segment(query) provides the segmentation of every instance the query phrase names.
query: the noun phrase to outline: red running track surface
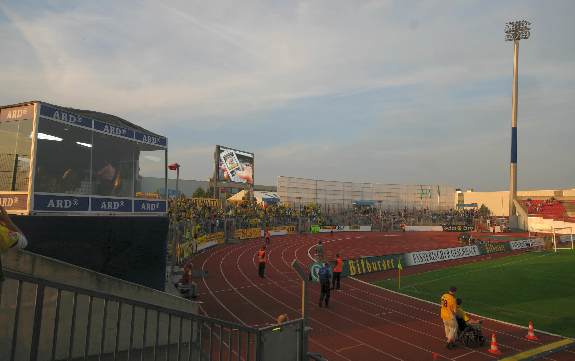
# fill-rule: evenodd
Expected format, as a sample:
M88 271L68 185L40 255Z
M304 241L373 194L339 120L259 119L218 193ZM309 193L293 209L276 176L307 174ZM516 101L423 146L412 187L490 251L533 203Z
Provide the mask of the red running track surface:
M268 250L269 258L264 279L259 278L257 273L256 254L263 241L259 239L246 241L239 244L216 247L196 256L193 261L195 267L208 272L208 276L197 282L203 311L209 316L249 325L262 326L272 324L279 313L287 313L290 319L299 318L301 287L300 281L290 265L294 258L306 265L312 264L313 247L320 240L325 241L325 254L331 258L338 252L345 258L363 255L377 255L457 246L456 234L434 232L414 233L343 233L273 237ZM375 287L358 279L342 279L342 290L332 292L329 308L318 308L319 284L312 284L309 288L309 323L312 328L310 336L310 351L319 352L330 361L351 360L365 361L402 360L432 360L432 352L437 353L437 360L493 360L498 359L487 352L489 344L479 349L472 349L461 346L453 350L446 349L443 325L440 319L438 306ZM500 350L507 356L557 340L555 336L539 334L539 341L529 341L524 338L526 332L525 328L494 321L484 320L484 334L489 338L492 332L496 333ZM563 355L553 355L546 360L559 360L575 359L575 353L568 352Z

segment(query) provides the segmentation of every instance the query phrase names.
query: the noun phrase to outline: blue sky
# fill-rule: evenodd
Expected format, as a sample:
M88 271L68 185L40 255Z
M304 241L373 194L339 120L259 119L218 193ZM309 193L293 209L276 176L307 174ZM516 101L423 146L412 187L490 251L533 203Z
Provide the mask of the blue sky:
M572 157L575 131L575 29L573 1L374 1L329 0L307 1L48 1L0 0L0 104L38 99L61 105L101 111L120 116L169 137L169 158L182 164L182 177L205 180L211 175L214 145L221 144L256 153L256 184L275 184L277 175L385 183L438 183L487 191L508 188L513 46L504 40L504 22L525 17L533 23L532 37L520 45L519 136L519 189L575 187L575 162Z

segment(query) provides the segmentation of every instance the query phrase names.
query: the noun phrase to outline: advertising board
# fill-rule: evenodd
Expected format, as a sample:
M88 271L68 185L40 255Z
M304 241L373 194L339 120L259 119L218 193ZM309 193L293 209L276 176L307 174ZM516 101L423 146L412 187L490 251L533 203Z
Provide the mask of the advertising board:
M445 232L470 232L474 230L474 225L469 225L462 224L458 225L442 225L442 230Z
M393 255L373 256L344 260L343 264L341 277L343 277L359 275L368 273L384 271L396 269L404 256L401 254L391 254Z
M317 228L319 234L320 233L343 232L368 232L372 230L372 226L370 225L365 226L355 225L347 226L337 225L335 226L322 226ZM312 232L313 234L313 229Z
M522 240L514 240L509 242L510 248L513 250L518 250L536 247L539 246L543 246L544 242L540 239L524 239Z
M239 229L235 230L234 237L236 239L243 240L248 239L259 238L261 235L261 229L259 228L247 228L245 229Z
M433 250L405 253L405 266L413 266L431 263L471 257L480 255L480 251L477 245L468 246Z

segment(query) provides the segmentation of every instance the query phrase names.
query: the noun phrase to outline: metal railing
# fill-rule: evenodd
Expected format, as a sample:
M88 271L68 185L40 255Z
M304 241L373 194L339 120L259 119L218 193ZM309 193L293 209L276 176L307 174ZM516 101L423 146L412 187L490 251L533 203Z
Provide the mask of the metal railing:
M283 324L279 327L256 328L146 303L139 300L129 299L5 270L6 280L0 284L0 353L2 360L15 361L95 360L182 361L238 360L247 361L280 360L303 360L301 341L305 323L300 319Z

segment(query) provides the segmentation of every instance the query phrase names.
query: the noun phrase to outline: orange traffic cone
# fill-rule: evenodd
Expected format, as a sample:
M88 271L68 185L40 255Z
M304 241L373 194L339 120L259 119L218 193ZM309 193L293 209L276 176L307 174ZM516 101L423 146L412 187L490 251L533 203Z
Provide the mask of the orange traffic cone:
M488 352L492 354L499 355L501 354L501 352L498 348L498 347L495 334L493 332L491 340L491 346Z
M528 334L526 335L526 339L531 340L538 340L538 338L535 334L534 331L533 322L531 321L529 321Z

